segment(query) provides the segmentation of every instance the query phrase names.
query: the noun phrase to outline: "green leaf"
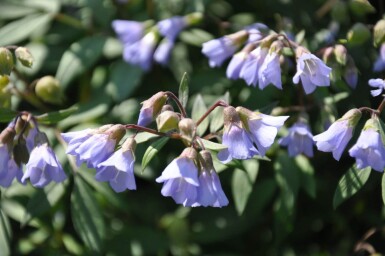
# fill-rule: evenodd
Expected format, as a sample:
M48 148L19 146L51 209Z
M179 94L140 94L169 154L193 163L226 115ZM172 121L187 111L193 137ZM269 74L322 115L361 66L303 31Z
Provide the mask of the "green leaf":
M73 43L67 51L63 55L60 61L58 69L56 74L56 78L60 81L63 90L65 90L72 80L77 76L81 74L95 64L102 55L104 45L107 39L105 36L100 36L96 35L96 36L87 37L78 42Z
M10 224L8 218L1 209L0 211L0 250L2 255L6 256L10 255L10 248L9 244L12 236Z
M146 132L141 132L137 134L135 138L137 144L143 143L157 137L159 137L159 135L154 134Z
M374 27L374 31L373 36L375 46L379 46L380 45L384 42L385 42L385 19L382 19L378 21Z
M182 41L188 44L200 47L202 46L202 44L214 38L211 34L201 29L200 29L194 28L196 29L189 29L191 30L181 32L179 38L180 36L181 41Z
M223 125L223 109L222 107L218 107L210 113L210 132L213 133L214 133L220 129ZM229 103L230 97L229 92L226 92L224 96L217 99L218 100L222 100L226 102L227 103Z
M170 139L167 137L163 137L161 138L150 145L147 149L142 159L142 172L150 162L155 155L160 151L167 142Z
M18 112L5 108L0 108L0 122L8 122L12 120L12 119L16 117L17 113Z
M55 112L46 113L35 117L38 122L42 124L50 125L55 124L70 116L70 115L74 113L79 109L75 106L70 107L70 108L62 110Z
M142 69L138 67L128 64L122 61L113 64L111 70L111 74L110 81L107 86L107 92L111 95L114 100L119 102L129 97L138 86L140 83L143 73Z
M208 140L202 139L201 140L203 143L206 149L209 149L215 151L219 151L227 148L228 147L222 144L213 142Z
M11 22L4 26L0 28L0 45L7 45L14 44L26 39L31 35L37 30L45 26L52 18L52 14L44 14L38 13L40 14L32 14L25 17L21 19Z
M74 227L76 231L85 244L91 251L101 253L103 249L103 240L105 232L105 226L102 214L102 210L97 203L94 192L90 188L83 180L78 174L75 178L74 190L71 196L71 214Z
M113 6L110 1L99 0L99 1L90 0L86 0L85 6L89 6L91 10L94 18L96 22L104 27L106 27L110 25L112 17L114 13L114 9Z
M9 19L15 19L21 17L23 17L29 14L36 12L36 10L26 6L22 6L17 4L4 2L1 5L0 12L0 16L2 20Z
M181 80L179 88L179 95L178 97L180 101L184 108L186 107L188 99L189 93L189 87L188 82L189 84L188 77L188 76L186 72L185 72Z
M31 219L39 216L43 213L49 210L56 205L56 204L62 197L65 193L66 189L65 185L62 183L52 183L41 189L37 190L30 200L29 200L27 205L25 214L21 223L21 226L24 227Z
M352 196L360 190L364 185L367 181L370 175L371 169L370 167L365 168L360 170L354 165L342 176L336 189L333 200L333 207L336 208L344 201Z
M382 177L382 185L381 183L382 189L382 198L384 205L385 203L385 174L383 174Z
M316 181L314 175L314 170L310 162L306 157L302 155L299 155L294 159L296 164L299 168L300 172L300 177L301 187L303 187L307 194L313 198L315 198L316 194Z
M257 176L259 168L259 163L255 160L249 160L244 162L245 171L238 168L234 169L232 180L232 191L236 210L238 215L242 215L244 211L251 192Z
M207 108L204 102L203 98L201 94L198 94L196 98L195 99L192 110L192 119L196 122L206 113L207 109ZM205 118L203 122L201 122L197 129L197 134L202 136L207 129L209 125L209 121L208 118L209 117Z

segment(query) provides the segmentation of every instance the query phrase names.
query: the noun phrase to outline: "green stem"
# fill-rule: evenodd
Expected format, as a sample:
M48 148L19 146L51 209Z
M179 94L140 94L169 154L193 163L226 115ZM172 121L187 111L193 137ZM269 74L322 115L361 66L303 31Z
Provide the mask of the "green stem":
M70 16L62 13L57 13L54 17L56 20L64 24L71 26L75 28L82 29L86 29L81 22L81 21Z

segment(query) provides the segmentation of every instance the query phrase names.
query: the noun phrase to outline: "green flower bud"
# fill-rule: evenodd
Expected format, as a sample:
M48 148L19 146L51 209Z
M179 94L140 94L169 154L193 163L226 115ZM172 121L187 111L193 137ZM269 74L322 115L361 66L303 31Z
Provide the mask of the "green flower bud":
M382 19L378 21L374 27L374 31L373 36L375 46L378 46L385 42L385 19Z
M0 75L10 75L11 72L14 66L13 55L7 48L1 47L0 48Z
M51 103L54 104L61 104L63 100L63 97L59 81L55 78L51 76L46 76L44 77L40 78L35 87L35 92L37 96L45 102Z
M349 31L347 35L348 42L352 44L353 45L357 45L361 44L365 42L369 39L371 35L370 31L367 27L367 26L362 23L356 23Z
M338 63L340 63L342 65L346 65L347 59L347 50L344 45L338 44L334 47L334 51L335 57Z
M179 121L178 126L180 131L182 135L190 139L194 138L193 137L196 126L194 121L192 119L188 118L183 118L183 119Z
M29 68L32 67L33 62L33 58L32 55L27 48L23 47L18 47L15 51L16 58L20 61L22 65Z
M4 89L8 84L9 82L9 77L6 75L0 75L0 90Z
M186 22L189 26L193 25L197 25L197 24L201 23L201 22L203 19L203 14L199 12L195 12L190 14L189 14L184 17Z
M354 13L359 16L362 16L369 13L372 13L376 11L374 7L372 6L368 0L350 0L349 5L349 6L353 13Z
M379 121L377 118L371 118L367 120L363 128L363 130L372 129L376 130L374 131L378 131L380 130L380 126Z
M173 130L178 129L178 124L180 119L178 115L178 114L173 111L166 110L159 114L156 120L158 131L163 132L167 132Z
M6 75L1 76L0 74L0 107L9 108L11 105L11 97L12 95L8 89L6 88L9 82L9 77Z

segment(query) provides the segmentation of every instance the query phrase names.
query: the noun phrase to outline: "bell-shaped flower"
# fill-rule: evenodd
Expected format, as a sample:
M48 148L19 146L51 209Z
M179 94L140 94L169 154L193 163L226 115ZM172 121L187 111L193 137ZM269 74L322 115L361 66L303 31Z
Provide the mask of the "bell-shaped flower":
M128 45L125 45L123 51L123 59L128 63L135 65L139 65L143 70L147 71L151 68L152 64L153 54L156 46L158 42L158 34L154 31L150 31L142 38L140 40Z
M229 201L224 193L218 176L214 168L211 154L208 150L204 150L200 152L201 158L201 166L202 168L199 177L199 186L197 189L197 197L196 202L192 205L193 207L202 206L206 207L209 206L216 207L220 207L228 205Z
M158 116L167 100L167 96L165 92L159 92L157 93L147 100L142 102L142 107L141 107L137 124L141 126L146 126L149 124Z
M274 141L279 129L283 126L285 121L290 117L288 116L280 116L276 117L256 112L253 112L245 108L241 107L237 107L236 110L240 116L244 127L245 127L253 143L256 145L260 155L264 156L266 152L271 146L274 142Z
M316 88L318 86L330 86L330 74L332 70L324 64L324 62L314 55L308 52L302 47L298 47L296 52L297 58L297 71L293 78L293 83L298 84L300 80L301 80L305 93L308 94L312 93Z
M248 35L247 31L243 30L233 34L229 35L203 43L202 48L202 53L209 58L209 63L210 67L217 67L221 66L224 61L235 53L236 49L245 41Z
M187 26L187 23L185 17L181 16L175 16L170 18L159 21L157 24L160 34L167 38L171 41L173 42L181 31Z
M283 146L287 146L288 150L289 156L293 157L299 154L303 153L309 157L313 157L313 136L308 125L300 121L296 123L290 128L289 127L289 132L287 136L279 140L279 144Z
M385 70L385 43L383 43L380 48L380 52L379 55L376 60L374 64L373 71L377 72L381 72L381 71Z
M14 158L10 158L7 163L7 167L5 168L0 169L0 186L4 187L5 188L9 187L14 179L15 177L21 183L22 183L21 180L23 175L23 171L22 170L21 165L19 165L15 162Z
M120 20L114 20L112 23L112 27L117 35L120 41L125 45L133 44L134 43L138 41L143 37L145 28L145 24L141 22L134 21Z
M243 51L242 51L233 55L233 56L227 68L226 72L227 78L232 79L234 80L239 78L240 76L240 72L247 58L248 55L249 54Z
M224 127L223 131L222 144L228 147L218 153L218 159L224 163L230 162L233 158L238 159L250 159L255 155L259 154L258 150L255 147L252 142L250 135L243 126L239 115L234 107L229 106L224 109Z
M261 23L255 23L245 27L245 29L249 35L247 43L252 43L260 40L265 37L269 33L269 29L265 24Z
M352 137L354 128L358 122L361 116L361 112L357 109L352 109L346 113L343 117L339 119L335 122L324 132L313 137L313 139L316 143L318 150L325 152L332 152L335 159L339 160L342 154L348 143Z
M277 52L273 51L270 51L265 58L262 65L260 66L259 71L259 77L258 79L259 87L262 91L267 85L271 84L278 88L278 89L282 89L281 73L280 62L280 56Z
M23 184L28 178L34 187L44 187L52 181L57 182L61 182L66 179L66 175L63 170L61 165L52 149L48 144L48 140L45 134L39 131L35 138L35 146L31 152L28 163L26 165L26 170L21 180Z
M32 127L26 132L27 134L25 138L26 146L28 150L30 153L35 146L35 137L38 133L38 131L37 127Z
M163 186L161 192L162 195L172 197L176 203L181 204L185 206L191 206L196 203L197 197L197 189L199 186L198 174L198 170L197 166L195 162L197 158L197 152L192 148L186 148L179 157L173 160L156 180L159 183L163 183Z
M370 79L368 82L368 84L372 87L377 88L379 89L371 90L371 94L374 98L375 97L381 94L385 88L385 81L382 79L379 78L375 79Z
M154 60L158 63L164 66L167 65L171 54L171 52L174 46L174 42L166 38L165 39L164 38L156 49L154 55Z
M100 182L109 181L110 185L115 192L121 192L127 189L131 190L135 190L136 186L134 174L134 165L135 159L134 152L136 145L136 141L132 138L128 138L123 144L121 148L115 152L106 160L99 164L96 169L97 171L95 178Z
M240 72L240 77L244 79L248 85L252 85L255 87L258 82L259 76L259 70L263 63L266 56L267 56L269 48L260 46L250 52Z
M0 171L4 169L7 169L9 159L11 158L11 153L14 138L16 134L14 127L7 127L1 132L0 137Z
M356 67L354 66L347 66L344 72L343 76L346 83L353 89L355 89L357 85L358 79L358 71Z
M369 119L366 123L356 143L349 151L350 156L356 158L356 165L358 169L361 169L369 166L373 169L380 172L384 172L385 162L385 148L380 135L378 126L379 128L378 120L373 119Z
M93 133L97 130L95 129L84 129L86 130L77 131L73 132L61 133L61 136L63 139L67 144L66 154L67 153L72 155L76 154L75 150L84 142L93 135ZM112 126L110 125L105 127L105 131L106 130Z
M107 125L109 126L104 126L97 130L92 133L93 134L83 141L81 140L86 137L79 137L79 140L74 139L74 143L71 139L69 143L69 148L72 148L75 144L77 147L70 151L67 148L67 153L75 156L77 161L78 167L82 162L86 163L88 168L95 168L100 163L104 161L114 152L116 144L121 140L125 133L125 128L121 125L115 125L111 126Z

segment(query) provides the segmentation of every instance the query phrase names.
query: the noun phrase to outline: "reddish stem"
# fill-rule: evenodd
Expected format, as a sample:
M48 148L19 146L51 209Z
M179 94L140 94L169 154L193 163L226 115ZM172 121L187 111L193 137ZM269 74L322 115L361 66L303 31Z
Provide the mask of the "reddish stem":
M208 109L204 115L196 122L196 126L198 127L203 121L215 108L219 106L223 107L227 107L230 105L228 104L224 101L222 100L220 100L218 101Z
M185 110L183 106L180 101L176 95L169 91L166 91L165 93L168 97L172 98L177 105L181 113L184 118L187 117L186 111Z
M175 139L181 139L181 138L180 134L176 133L170 133L170 134L157 131L153 129L137 125L133 124L128 124L124 126L126 127L124 128L129 129L134 129L138 131L142 131L154 134L165 137L169 137Z

